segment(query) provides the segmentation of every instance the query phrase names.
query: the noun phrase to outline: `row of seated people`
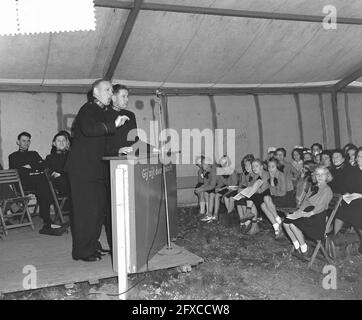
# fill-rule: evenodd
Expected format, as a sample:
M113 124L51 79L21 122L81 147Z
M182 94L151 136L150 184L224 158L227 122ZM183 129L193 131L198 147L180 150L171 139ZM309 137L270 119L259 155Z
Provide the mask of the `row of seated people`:
M23 189L27 192L32 192L35 194L39 208L39 214L43 221L43 226L42 230L48 229L53 227L58 228L59 226L54 224L51 218L50 211L50 206L54 202L44 170L48 170L56 190L61 194L65 196L69 195L69 185L67 177L64 172L64 168L70 145L70 134L66 131L60 131L54 136L50 153L44 160L38 152L29 150L31 139L31 134L27 132L21 132L17 138L18 151L14 152L9 155L9 169L17 169L22 183ZM14 190L6 189L3 188L0 198L4 198L9 197Z
M337 213L332 233L337 234L345 224L362 229L362 185L362 149L350 144L343 149L323 150L321 144L314 144L310 150L300 147L294 148L291 154L293 161L289 162L285 160L286 152L284 148L273 148L269 150L267 160L261 161L250 154L245 156L241 161L242 171L240 175L232 168L230 160L225 154L217 164L202 156L197 161L198 169L198 183L194 192L198 196L201 220L207 222L217 221L221 198L229 214L236 209L240 219L241 232L247 233L253 224L259 221L263 214L272 225L277 239L283 236L283 228L293 243L295 255L300 258L306 260L311 253L305 241L305 236L316 240L322 238L325 231L326 219L326 211L334 193L344 195L353 195L354 200L348 204L344 200ZM295 208L294 212L285 217L277 208ZM247 189L251 196L237 197L237 193Z

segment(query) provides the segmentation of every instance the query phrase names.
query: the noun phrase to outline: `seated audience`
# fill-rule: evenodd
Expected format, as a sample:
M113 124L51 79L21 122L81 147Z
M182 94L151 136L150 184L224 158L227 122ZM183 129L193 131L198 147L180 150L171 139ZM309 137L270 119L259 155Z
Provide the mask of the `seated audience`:
M346 195L354 194L355 198L348 204L344 201L342 201L342 206L338 209L335 221L334 228L334 234L336 235L341 229L345 223L359 229L362 229L362 148L361 147L357 150L356 159L357 165L351 168L348 179L349 183L348 187L346 191Z
M278 240L282 235L282 226L281 228L282 221L277 212L277 207L295 207L295 194L293 188L292 182L289 177L285 176L285 174L277 169L278 163L277 159L270 159L268 162L268 171L270 177L268 181L269 185L270 195L264 196L264 200L262 204L261 203L261 208L270 222L271 222L275 232L275 236Z
M195 190L202 186L204 183L204 176L205 172L203 167L204 165L205 156L203 155L202 155L196 159L196 166L199 168L197 174L198 181L195 187ZM205 213L206 206L209 204L205 201L205 197L204 192L198 193L195 191L194 193L196 194L198 198L199 212L200 215L204 215Z
M206 207L207 210L205 216L200 220L203 221L210 222L217 219L214 213L215 192L215 188L217 183L217 166L210 160L212 159L205 158L203 163L204 175L204 180L203 184L199 187L194 190L197 195L203 193L205 201L208 205Z
M66 173L64 172L64 168L69 152L70 142L67 134L62 131L54 136L52 143L53 148L55 148L51 150L54 151L46 157L45 163L46 167L50 170L50 175L53 180L56 189L63 195L70 195L70 188L68 179Z
M39 212L45 226L43 227L50 228L53 223L50 216L50 206L53 200L50 191L49 186L43 171L45 167L45 163L39 154L35 151L29 151L31 140L31 135L26 132L21 132L17 138L17 145L19 146L19 150L9 155L9 165L10 169L17 169L19 173L22 184L25 190L30 191L34 191L39 205Z
M327 168L322 166L318 166L315 171L315 176L317 181L317 185L310 188L306 197L298 210L291 214L287 215L283 223L285 229L293 244L294 248L293 255L304 261L308 260L311 254L311 251L307 245L305 238L306 237L316 240L320 240L324 238L325 227L326 225L327 210L330 202L333 196L333 193L327 183L333 178Z
M232 188L237 186L238 178L236 170L231 166L231 161L228 156L224 155L219 162L220 166L217 170L217 184L215 190L214 216L217 218L215 218L217 221L219 211L220 201L221 197L222 197L230 191L232 190ZM229 207L229 203L227 199L225 205L228 210Z

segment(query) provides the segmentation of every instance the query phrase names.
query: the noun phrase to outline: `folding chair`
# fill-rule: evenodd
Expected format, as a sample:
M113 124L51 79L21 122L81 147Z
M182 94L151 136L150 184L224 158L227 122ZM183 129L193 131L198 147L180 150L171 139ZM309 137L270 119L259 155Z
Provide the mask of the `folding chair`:
M30 226L34 231L34 227L28 207L28 203L30 199L27 195L26 197L17 170L12 170L0 170L0 185L9 186L13 192L13 194L10 198L9 196L5 197L0 200L0 224L2 227L4 235L8 235L8 229L18 228L19 227ZM15 224L8 224L5 222L11 222L8 220L13 218L18 216L19 222ZM13 213L15 204L18 210ZM24 222L25 216L28 220L28 222Z
M65 215L70 213L70 211L69 210L65 210L64 207L66 203L70 199L66 196L61 194L55 187L53 183L53 179L51 177L48 169L44 170L44 172L47 179L52 196L56 217L58 217L62 225L63 224L65 223L64 216Z
M331 211L331 213L327 219L327 221L324 234L324 239L320 240L318 240L310 261L308 264L308 267L311 268L320 249L323 253L324 256L330 265L333 261L329 255L328 255L325 244L326 244L327 235L334 220L336 214L341 203L342 199L342 195L338 194L334 194L332 199L329 204L328 211Z

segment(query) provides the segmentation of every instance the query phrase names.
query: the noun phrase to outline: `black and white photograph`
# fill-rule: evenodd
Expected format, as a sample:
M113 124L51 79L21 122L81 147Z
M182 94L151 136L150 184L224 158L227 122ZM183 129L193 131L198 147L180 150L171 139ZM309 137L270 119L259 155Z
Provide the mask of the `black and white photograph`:
M362 0L0 0L0 300L110 300L120 304L126 317L145 319L201 316L234 319L244 310L243 301L290 300L362 300Z

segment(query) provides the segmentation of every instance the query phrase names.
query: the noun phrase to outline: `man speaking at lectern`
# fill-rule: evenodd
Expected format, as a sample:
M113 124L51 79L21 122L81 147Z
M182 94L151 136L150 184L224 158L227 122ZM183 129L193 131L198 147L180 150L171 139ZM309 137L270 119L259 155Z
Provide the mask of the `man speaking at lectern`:
M126 116L118 116L114 119L110 121L106 119L107 107L111 101L113 91L111 83L107 80L101 79L94 82L92 86L92 90L93 98L81 107L74 121L72 147L68 157L65 169L68 174L70 182L73 207L73 215L71 223L73 244L72 252L73 260L94 261L100 260L102 255L106 251L102 249L99 239L104 219L104 214L107 209L107 200L106 178L108 174L106 163L101 160L106 151L106 136L116 133L116 128L121 127L130 118Z

